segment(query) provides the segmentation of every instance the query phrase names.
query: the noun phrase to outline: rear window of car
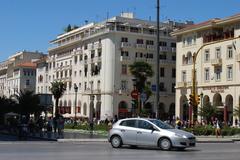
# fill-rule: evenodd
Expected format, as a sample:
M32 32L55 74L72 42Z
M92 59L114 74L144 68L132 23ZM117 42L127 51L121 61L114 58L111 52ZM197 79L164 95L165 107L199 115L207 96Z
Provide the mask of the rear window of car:
M136 120L125 120L120 123L121 126L134 127L136 126Z

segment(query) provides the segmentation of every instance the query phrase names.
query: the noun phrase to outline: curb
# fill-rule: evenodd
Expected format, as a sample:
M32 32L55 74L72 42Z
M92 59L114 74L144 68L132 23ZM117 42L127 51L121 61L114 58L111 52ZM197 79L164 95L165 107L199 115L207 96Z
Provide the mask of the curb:
M57 142L108 142L108 140L106 139L57 139Z

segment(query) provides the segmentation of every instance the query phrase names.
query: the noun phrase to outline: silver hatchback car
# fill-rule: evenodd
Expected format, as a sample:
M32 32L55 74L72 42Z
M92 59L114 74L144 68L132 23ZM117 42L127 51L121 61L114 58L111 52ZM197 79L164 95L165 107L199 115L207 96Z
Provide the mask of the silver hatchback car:
M170 150L171 148L175 148L184 149L188 147L194 147L196 143L196 139L194 135L188 132L182 130L176 129L169 125L168 124L156 119L134 118L126 118L128 119L123 119L116 122L109 131L108 140L111 144L113 148L118 148L122 146L122 145L141 146L152 146L159 147L163 150Z

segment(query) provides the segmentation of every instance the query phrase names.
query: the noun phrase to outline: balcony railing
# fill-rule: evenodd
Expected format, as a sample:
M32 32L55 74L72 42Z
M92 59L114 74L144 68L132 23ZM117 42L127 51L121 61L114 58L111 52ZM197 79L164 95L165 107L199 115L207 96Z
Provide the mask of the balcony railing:
M147 45L147 49L150 50L155 50L155 46L153 45Z
M127 42L121 42L121 48L130 48L131 47L131 43Z
M218 66L222 65L222 59L220 58L216 58L211 60L211 64L214 66Z
M146 49L146 45L144 44L136 44L136 49Z
M178 82L177 85L177 87L186 87L187 85L187 83L185 82Z
M125 56L120 56L120 61L122 62L123 61L130 60L130 58Z

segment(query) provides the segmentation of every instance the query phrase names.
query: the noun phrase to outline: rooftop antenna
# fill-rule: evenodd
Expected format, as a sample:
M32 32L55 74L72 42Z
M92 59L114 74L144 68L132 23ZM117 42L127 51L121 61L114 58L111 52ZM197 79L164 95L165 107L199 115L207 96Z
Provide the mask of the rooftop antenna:
M107 21L109 18L109 12L107 12Z

